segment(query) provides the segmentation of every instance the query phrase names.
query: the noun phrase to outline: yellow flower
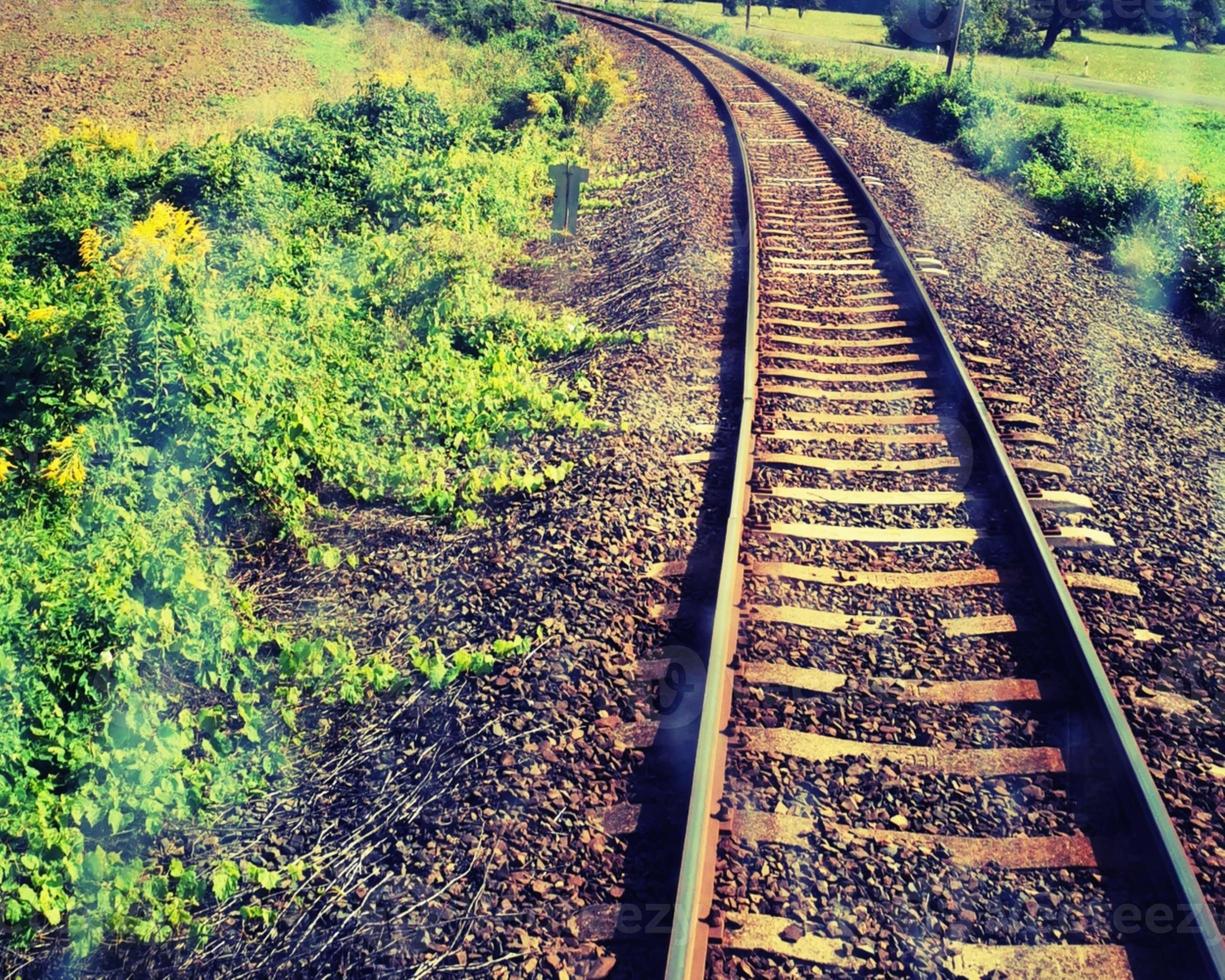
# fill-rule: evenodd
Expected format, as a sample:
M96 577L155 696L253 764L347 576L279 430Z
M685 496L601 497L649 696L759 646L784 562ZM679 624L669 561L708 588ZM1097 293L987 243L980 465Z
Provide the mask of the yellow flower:
M126 152L137 155L152 151L155 147L151 140L144 138L135 130L117 128L83 115L74 126L70 136L96 149L105 149L115 152Z
M96 228L86 228L81 234L79 242L79 255L82 263L88 266L93 265L100 260L103 244L103 236Z
M42 470L44 477L67 492L72 493L78 492L86 479L85 458L93 447L92 441L84 436L84 426L72 433L49 443L48 448L53 454L52 458Z
M44 306L32 310L27 313L27 320L32 323L42 322L54 319L59 313L58 307L52 306Z
M375 80L382 86L390 88L400 88L407 84L408 80L407 74L400 70L387 70L375 72Z
M11 452L7 449L0 447L0 483L7 481L10 472L14 469L14 465L10 462Z
M123 278L136 278L145 272L152 272L163 287L169 286L172 272L199 269L210 247L208 238L198 219L185 210L178 209L164 202L156 202L145 220L136 223L126 234L121 247L111 260L111 266Z
M559 110L559 106L554 96L550 93L532 92L527 95L529 112L534 116L540 117L548 115Z
M104 150L116 153L130 153L134 155L149 155L157 148L152 140L142 136L135 130L118 128L83 115L67 134L54 125L45 127L43 133L44 147L50 147L66 139L72 139L84 145L86 149Z

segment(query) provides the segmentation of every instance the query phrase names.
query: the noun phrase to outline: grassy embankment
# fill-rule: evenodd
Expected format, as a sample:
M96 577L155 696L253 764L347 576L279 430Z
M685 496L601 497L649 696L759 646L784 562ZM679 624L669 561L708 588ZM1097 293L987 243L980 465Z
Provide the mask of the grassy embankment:
M794 44L781 45L757 35L735 37L732 18L709 16L716 4L657 4L652 15L811 76L858 99L900 127L930 140L951 144L967 162L990 175L1004 179L1041 206L1057 232L1109 253L1117 267L1133 275L1147 301L1193 315L1219 338L1225 330L1225 116L1043 84L1019 89L979 80L964 68L947 80L940 71L902 59L849 58ZM1199 59L1219 56L1172 51L1153 54ZM643 15L647 4L622 5L624 12Z
M82 955L111 935L161 939L193 927L199 907L228 898L244 880L271 896L309 872L304 866L258 867L217 854L196 867L186 856L150 861L153 845L240 800L280 770L304 707L332 700L358 701L418 674L435 685L526 644L513 636L482 650L438 651L407 642L394 663L354 649L323 623L316 635L292 635L263 621L228 576L233 544L289 536L318 564L357 560L313 541L310 521L323 489L463 522L490 492L532 492L567 475L567 459L533 462L532 433L588 424L580 389L544 377L542 362L602 339L580 320L541 311L496 285L495 276L545 224L548 163L581 150L582 133L615 99L620 83L599 41L531 1L516 5L518 22L477 47L467 5L438 4L451 39L429 38L410 25L381 25L416 39L398 67L338 102L203 142L160 149L136 131L86 120L33 157L0 169L0 770L0 888L6 948L56 933ZM243 918L266 924L276 919L272 902L243 907ZM319 40L319 60L355 66L328 41Z

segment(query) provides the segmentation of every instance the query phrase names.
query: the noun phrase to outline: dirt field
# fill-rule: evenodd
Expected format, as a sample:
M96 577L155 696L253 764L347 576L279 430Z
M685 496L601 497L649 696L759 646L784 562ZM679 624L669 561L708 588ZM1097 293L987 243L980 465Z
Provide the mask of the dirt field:
M41 145L48 125L67 129L82 115L138 129L163 143L180 138L202 138L214 131L307 109L316 99L346 90L371 64L372 37L385 25L311 27L278 22L272 2L261 7L245 0L0 0L0 153L9 157L28 153Z

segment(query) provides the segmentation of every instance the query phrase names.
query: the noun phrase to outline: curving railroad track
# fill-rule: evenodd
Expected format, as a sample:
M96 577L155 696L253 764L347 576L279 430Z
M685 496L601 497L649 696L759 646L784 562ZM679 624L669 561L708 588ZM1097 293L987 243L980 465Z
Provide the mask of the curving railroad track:
M705 86L729 125L748 215L743 394L729 515L667 964L667 976L856 975L1225 977L1220 934L1069 593L1069 587L1126 591L1130 584L1092 576L1061 576L1051 549L1096 547L1108 539L1080 523L1092 502L1066 489L1067 467L1033 456L1010 459L1005 446L1044 446L1051 441L991 358L958 354L920 280L943 271L932 258L909 258L843 157L797 102L755 69L707 43L647 22L560 2L559 8L633 34L678 58Z

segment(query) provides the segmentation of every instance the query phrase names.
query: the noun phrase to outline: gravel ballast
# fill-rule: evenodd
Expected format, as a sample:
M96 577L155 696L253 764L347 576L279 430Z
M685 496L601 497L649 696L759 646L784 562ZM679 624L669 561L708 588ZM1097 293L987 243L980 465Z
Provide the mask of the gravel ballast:
M1097 508L1085 523L1113 535L1116 549L1058 554L1061 568L1115 576L1139 583L1141 599L1078 590L1073 593L1218 920L1225 916L1225 738L1219 718L1225 694L1225 546L1225 409L1221 397L1225 365L1183 322L1140 306L1129 281L1109 270L1103 257L1047 234L1038 215L1007 189L972 172L945 149L899 132L853 101L784 68L747 58L805 103L825 132L849 141L843 152L860 176L872 174L885 182L872 194L906 247L931 249L952 275L923 282L961 350L1003 359L995 371L1013 377L1059 445L1046 455L1072 467L1071 489L1091 496ZM1043 484L1030 473L1021 480L1031 489Z

